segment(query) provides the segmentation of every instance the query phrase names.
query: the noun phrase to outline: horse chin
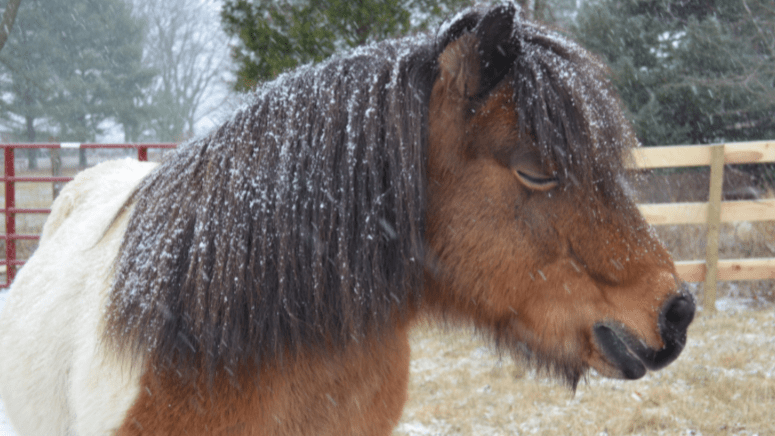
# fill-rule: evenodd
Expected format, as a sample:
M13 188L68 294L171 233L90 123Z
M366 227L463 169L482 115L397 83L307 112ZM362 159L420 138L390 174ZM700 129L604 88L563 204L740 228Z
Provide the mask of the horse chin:
M547 350L539 351L529 346L527 343L517 340L505 348L496 347L501 351L510 353L515 363L533 369L539 374L558 381L562 383L574 392L582 379L586 380L590 367L588 363L578 359L578 353L570 354L566 352L555 353L551 352L556 350Z

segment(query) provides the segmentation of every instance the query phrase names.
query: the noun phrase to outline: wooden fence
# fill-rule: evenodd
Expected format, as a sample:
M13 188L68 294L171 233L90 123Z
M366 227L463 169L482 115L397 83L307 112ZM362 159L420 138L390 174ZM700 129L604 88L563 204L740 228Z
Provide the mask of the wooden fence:
M742 164L775 162L775 141L762 141L758 142L730 143L717 145L648 147L637 149L634 153L634 166L642 169L710 166L710 180L709 201L705 203L644 204L638 207L651 225L692 224L707 223L707 246L705 260L675 262L680 278L688 282L705 282L704 310L715 311L716 281L775 279L775 258L726 259L719 260L719 231L721 222L744 221L775 221L775 199L768 199L749 201L722 201L723 172L725 164Z

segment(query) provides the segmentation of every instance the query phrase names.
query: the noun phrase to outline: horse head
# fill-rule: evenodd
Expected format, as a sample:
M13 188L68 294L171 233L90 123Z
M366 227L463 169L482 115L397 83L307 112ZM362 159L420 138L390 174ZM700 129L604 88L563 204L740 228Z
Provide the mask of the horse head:
M630 147L638 145L607 79L605 68L583 49L535 24L521 20L514 5L502 5L477 16L476 10L447 28L445 47L438 59L438 75L430 96L428 162L427 254L425 305L442 318L469 319L483 332L491 332L496 344L557 374L574 386L589 367L611 377L635 379L674 360L682 350L696 306L678 279L672 258L650 229L626 191L623 162Z

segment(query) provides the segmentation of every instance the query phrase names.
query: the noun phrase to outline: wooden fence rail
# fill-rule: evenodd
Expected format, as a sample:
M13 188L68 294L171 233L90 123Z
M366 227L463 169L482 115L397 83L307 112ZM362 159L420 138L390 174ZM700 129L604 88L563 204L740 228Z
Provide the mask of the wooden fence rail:
M742 164L775 162L775 141L752 142L705 145L652 147L636 149L633 154L633 166L642 169L710 166L710 179L709 202L703 203L639 204L639 208L650 224L657 225L706 223L708 227L706 258L702 260L675 262L678 272L682 279L689 282L705 282L704 308L710 311L715 310L717 281L775 279L775 258L765 258L718 260L719 230L721 222L744 221L775 221L775 199L748 201L722 201L723 172L725 164Z

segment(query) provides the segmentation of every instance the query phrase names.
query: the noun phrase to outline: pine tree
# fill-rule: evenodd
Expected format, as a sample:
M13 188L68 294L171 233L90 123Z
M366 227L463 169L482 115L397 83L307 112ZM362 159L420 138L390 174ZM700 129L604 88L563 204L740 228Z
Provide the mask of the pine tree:
M30 142L36 141L41 130L46 128L45 121L45 111L50 101L53 84L53 76L50 66L45 60L49 58L55 46L51 32L42 30L45 19L45 12L39 0L32 0L22 3L16 17L15 24L0 55L0 87L3 97L0 101L0 120L6 137L15 138ZM27 152L31 169L36 167L36 149Z
M582 44L602 56L611 67L612 79L630 112L639 137L644 144L706 143L770 138L775 136L775 31L775 7L766 0L589 0L582 9L573 31Z
M3 96L0 108L0 124L11 137L29 141L52 138L82 142L94 140L101 131L101 124L108 119L114 119L126 126L139 121L141 109L134 104L155 73L141 66L143 25L132 17L130 8L121 0L28 0L21 3L14 28L0 56L0 90Z
M85 141L94 140L101 131L101 124L109 118L116 117L127 123L133 108L132 102L142 93L142 89L149 85L154 73L141 65L143 34L143 26L131 16L129 7L121 0L91 0L67 1L57 0L56 4L64 18L58 23L57 36L59 48L49 59L58 82L48 114L58 128L57 136L62 140Z
M226 32L239 40L233 48L232 55L239 67L234 87L239 91L249 90L260 82L272 79L282 72L302 64L320 61L339 51L392 37L433 29L445 19L467 6L475 5L484 6L497 2L497 0L274 0L270 1L252 0L226 0L222 12L222 21ZM517 0L528 17L562 26L571 22L576 10L576 0Z
M256 83L271 79L280 73L305 63L321 61L337 51L424 29L470 2L466 0L416 0L412 1L388 0L279 0L272 1L228 0L223 4L222 19L227 33L238 38L240 44L233 49L233 56L239 66L235 88L240 91L251 89ZM425 13L412 15L411 11L422 11Z

